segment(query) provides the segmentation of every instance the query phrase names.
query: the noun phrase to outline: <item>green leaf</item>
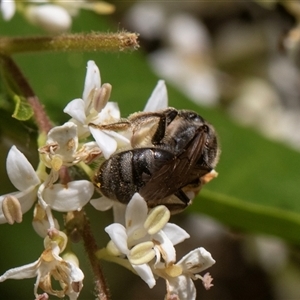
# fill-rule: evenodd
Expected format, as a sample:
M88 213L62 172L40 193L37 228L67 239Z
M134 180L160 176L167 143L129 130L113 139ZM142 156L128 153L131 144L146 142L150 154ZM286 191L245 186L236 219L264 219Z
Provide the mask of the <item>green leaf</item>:
M243 200L217 193L204 190L201 194L194 199L191 211L207 214L219 220L219 221L229 225L236 229L263 234L275 235L296 244L300 244L300 238L299 234L300 230L300 214L289 211L284 211L275 207L270 207L263 205L248 202Z
M14 112L12 116L13 117L20 121L24 121L28 120L32 117L33 113L32 107L26 101L26 100L19 96L15 94L13 98L15 102L15 108Z

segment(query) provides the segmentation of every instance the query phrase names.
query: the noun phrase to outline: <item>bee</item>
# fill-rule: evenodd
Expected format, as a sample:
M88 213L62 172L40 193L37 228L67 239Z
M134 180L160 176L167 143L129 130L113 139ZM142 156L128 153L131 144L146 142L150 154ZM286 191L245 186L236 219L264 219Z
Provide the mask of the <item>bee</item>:
M138 192L145 200L150 208L161 204L167 206L173 214L179 212L188 206L204 184L216 175L214 169L218 161L220 151L216 134L214 128L199 115L195 112L187 110L177 110L172 107L158 112L142 112L133 114L126 120L114 124L104 125L105 129L122 130L130 129L131 135L131 144L132 148L115 154L101 164L94 177L94 184L102 195L125 204L129 202L134 193Z

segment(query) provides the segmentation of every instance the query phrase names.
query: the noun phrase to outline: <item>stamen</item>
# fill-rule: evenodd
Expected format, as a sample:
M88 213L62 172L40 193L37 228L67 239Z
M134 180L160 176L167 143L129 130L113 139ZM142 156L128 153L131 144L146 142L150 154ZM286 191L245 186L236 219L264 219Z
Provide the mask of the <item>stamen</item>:
M152 242L148 241L148 242L141 243L137 245L130 250L130 255L129 253L128 258L132 264L138 265L150 262L155 256L155 252L153 249L154 245Z
M51 163L52 169L55 171L59 171L63 164L63 160L58 155L54 155L56 156L53 156Z
M22 222L22 211L20 203L16 197L12 195L7 195L4 199L2 203L2 210L5 217L8 223L8 224L12 225L15 222L19 223Z
M150 211L148 216L144 224L144 227L148 232L151 235L155 234L165 226L169 220L170 216L170 212L167 207L166 207L162 205L156 207L151 211Z
M116 246L112 240L110 240L107 245L106 248L107 252L111 255L114 256L118 256L122 255L122 254Z
M93 106L96 111L99 112L104 108L108 101L110 97L112 89L112 87L110 84L106 83L102 85L100 89L95 92L93 99Z

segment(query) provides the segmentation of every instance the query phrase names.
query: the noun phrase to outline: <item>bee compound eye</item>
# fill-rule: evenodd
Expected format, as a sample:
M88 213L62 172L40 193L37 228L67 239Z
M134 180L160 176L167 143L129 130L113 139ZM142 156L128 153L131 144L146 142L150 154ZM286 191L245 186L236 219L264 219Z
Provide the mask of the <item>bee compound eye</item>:
M202 123L200 124L204 123L204 119L198 114L194 112L189 112L187 116L187 119L195 123Z

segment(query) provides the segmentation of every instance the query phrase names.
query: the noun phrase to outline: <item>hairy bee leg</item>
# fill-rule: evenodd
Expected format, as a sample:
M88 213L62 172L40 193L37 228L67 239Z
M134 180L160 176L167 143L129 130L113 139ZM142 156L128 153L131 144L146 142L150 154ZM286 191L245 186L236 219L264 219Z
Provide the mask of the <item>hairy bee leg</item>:
M178 112L174 110L170 110L169 112L160 117L160 118L157 129L151 140L153 144L154 145L158 145L162 140L164 138L167 126L175 119L178 114Z
M185 207L189 204L190 200L184 192L181 189L179 190L175 193L174 194L178 199L182 201Z
M114 130L118 131L119 130L121 131L126 129L130 127L130 122L126 121L123 121L119 122L110 124L98 125L93 123L89 123L88 126L90 126L94 128L97 128L101 130Z

